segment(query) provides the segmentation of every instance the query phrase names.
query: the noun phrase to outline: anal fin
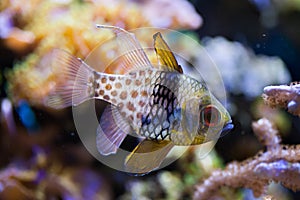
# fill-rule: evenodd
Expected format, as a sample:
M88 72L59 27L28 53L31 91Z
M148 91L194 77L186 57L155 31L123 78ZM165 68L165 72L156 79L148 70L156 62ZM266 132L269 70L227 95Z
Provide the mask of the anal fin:
M96 142L98 151L103 155L115 154L117 151L122 142L125 138L132 130L128 122L121 115L117 107L112 105L108 105L105 109L101 117L99 127L98 125L97 131Z
M132 173L139 175L143 175L148 173L158 168L166 157L174 145L169 141L160 141L160 142L149 140L142 140L137 146L130 155L127 156L125 163L125 168L127 172Z

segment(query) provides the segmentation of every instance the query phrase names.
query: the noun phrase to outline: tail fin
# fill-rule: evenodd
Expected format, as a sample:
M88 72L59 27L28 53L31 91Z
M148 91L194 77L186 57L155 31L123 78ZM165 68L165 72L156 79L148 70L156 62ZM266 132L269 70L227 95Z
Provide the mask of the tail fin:
M94 94L92 89L93 89L94 74L92 69L85 63L80 59L75 57L63 50L55 49L52 53L53 58L52 65L52 69L54 74L55 80L55 91L51 92L46 100L45 104L50 107L57 109L65 108L72 105L75 106L93 97Z

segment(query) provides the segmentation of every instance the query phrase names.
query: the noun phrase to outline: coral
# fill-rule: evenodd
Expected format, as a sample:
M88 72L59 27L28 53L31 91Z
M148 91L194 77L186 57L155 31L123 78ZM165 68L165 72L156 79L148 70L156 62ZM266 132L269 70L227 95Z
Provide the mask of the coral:
M190 28L194 29L199 27L202 23L202 19L199 15L195 13L194 7L185 0L178 0L174 1L166 0L145 0L142 5L143 13L146 18L152 26L158 27L162 27L177 28L177 27L171 24L179 24L186 28ZM163 6L165 8L162 13L161 9Z
M287 109L292 114L300 116L300 83L296 82L295 82L288 85L268 86L264 88L264 93L262 96L266 104L270 106L271 107L278 107Z
M184 186L181 180L179 175L174 173L173 174L169 172L163 172L159 174L158 179L161 186L166 193L166 199L179 199L181 198L184 187L182 186Z
M30 167L24 162L22 168L17 165L23 163L12 163L11 165L0 171L0 199L72 199L76 200L85 199L111 199L110 188L105 184L105 180L95 172L89 169L73 167L60 168L62 167L56 164L47 165L46 162L47 158L45 154L40 153L36 163Z
M266 151L260 152L253 158L248 159L242 162L233 162L228 164L225 169L216 170L202 183L196 186L196 190L194 194L194 199L208 199L216 194L221 186L226 186L234 188L239 188L243 187L252 189L254 196L266 195L267 187L271 181L279 182L286 187L295 191L300 189L300 166L298 162L300 161L300 145L289 146L289 145L280 145L281 140L277 130L272 123L267 119L263 118L253 123L252 126L254 132L262 143L266 148Z
M25 7L22 7L21 1L8 1L1 7L0 22L3 26L0 33L4 45L17 53L23 55L27 55L23 61L16 63L12 71L7 74L9 85L8 91L10 96L14 103L24 99L37 106L43 106L44 99L53 88L53 84L55 77L51 70L51 64L49 56L49 52L54 48L60 48L68 51L75 56L83 58L87 56L96 45L104 42L113 36L111 32L94 28L95 24L109 24L118 26L127 29L133 29L141 27L158 26L163 28L184 29L191 29L198 28L202 22L200 15L196 13L195 9L185 0L177 0L176 2L167 0L161 1L116 1L94 0L80 2L78 1L48 1L32 0L27 2ZM97 59L102 60L107 59L107 55L102 55ZM165 12L156 12L162 7L166 7Z
M130 181L127 183L127 187L128 193L125 194L120 197L121 200L140 199L158 199L160 194L158 185L152 180L146 179L148 180L138 180Z
M281 138L279 137L279 133L277 129L275 128L273 123L272 123L268 120L264 118L262 118L262 119L252 124L253 131L254 131L257 137L262 144L267 147L268 150L272 150L278 148L279 145L281 141Z
M286 187L289 188L293 189L294 191L299 190L300 182L300 175L299 177L300 171L300 163L291 163L284 160L280 160L269 163L261 163L257 165L254 169L255 175L265 179L268 180L272 180L276 182L279 182Z
M111 199L111 193L107 181L101 173L90 166L92 159L83 146L78 146L74 144L64 144L64 148L58 148L57 139L68 136L68 134L64 135L57 135L60 131L56 122L52 120L47 120L47 125L44 124L34 131L26 131L25 127L20 126L20 122L27 124L31 120L29 116L24 116L28 121L18 121L14 114L14 108L8 99L3 99L1 103L0 118L0 150L1 154L0 159L0 199L79 199ZM29 110L17 111L22 113L27 115ZM21 107L28 109L30 106L22 104ZM68 121L64 119L64 124Z

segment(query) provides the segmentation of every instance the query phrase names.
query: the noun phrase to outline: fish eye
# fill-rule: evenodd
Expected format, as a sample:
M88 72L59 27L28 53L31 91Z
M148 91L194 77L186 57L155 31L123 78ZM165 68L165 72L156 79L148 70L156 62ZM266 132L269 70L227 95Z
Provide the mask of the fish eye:
M202 123L203 124L208 127L215 126L217 126L221 120L221 114L219 110L215 106L211 105L206 105L200 112L200 119Z

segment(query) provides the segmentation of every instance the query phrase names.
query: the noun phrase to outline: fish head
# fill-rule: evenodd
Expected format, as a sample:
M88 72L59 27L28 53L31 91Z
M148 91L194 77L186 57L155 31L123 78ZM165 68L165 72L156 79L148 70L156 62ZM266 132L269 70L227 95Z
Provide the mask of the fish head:
M230 131L233 127L231 117L229 113L226 109L213 95L208 92L203 93L205 94L198 94L193 97L189 98L185 101L183 105L182 120L181 122L182 126L182 132L189 141L191 145L196 145L200 144L214 140L217 140L220 136L225 134Z

